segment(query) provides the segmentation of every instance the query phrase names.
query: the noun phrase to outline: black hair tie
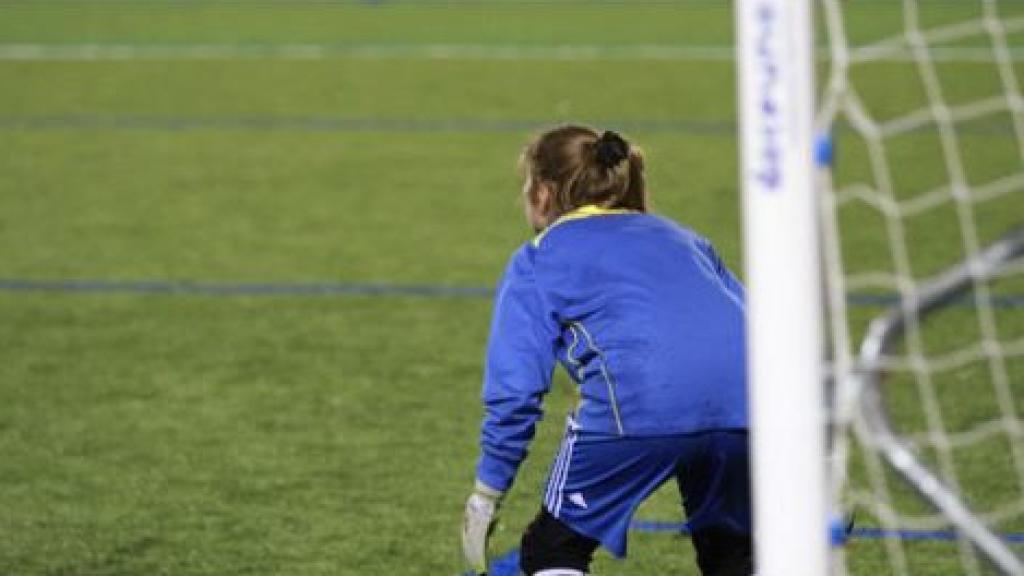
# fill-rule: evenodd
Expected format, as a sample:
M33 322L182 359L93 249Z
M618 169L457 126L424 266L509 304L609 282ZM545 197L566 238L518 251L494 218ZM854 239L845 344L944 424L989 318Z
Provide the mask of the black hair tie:
M596 158L598 163L606 169L612 169L629 157L629 145L618 133L611 131L605 131L599 138L596 143Z

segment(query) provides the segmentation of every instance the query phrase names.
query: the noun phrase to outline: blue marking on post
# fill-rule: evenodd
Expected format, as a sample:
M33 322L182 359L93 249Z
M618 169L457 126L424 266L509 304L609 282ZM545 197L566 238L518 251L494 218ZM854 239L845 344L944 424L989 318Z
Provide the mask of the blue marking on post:
M770 2L763 2L756 8L759 24L755 58L757 70L758 125L757 129L762 135L761 147L756 152L756 166L754 176L769 193L779 192L784 187L783 176L784 151L783 144L783 110L777 94L781 81L778 61L779 55L776 50L778 13Z
M818 136L815 143L815 162L820 167L833 167L835 149L834 140L831 134L826 132Z
M839 519L832 520L830 527L830 539L832 547L840 547L846 544L851 533L847 524L847 523Z

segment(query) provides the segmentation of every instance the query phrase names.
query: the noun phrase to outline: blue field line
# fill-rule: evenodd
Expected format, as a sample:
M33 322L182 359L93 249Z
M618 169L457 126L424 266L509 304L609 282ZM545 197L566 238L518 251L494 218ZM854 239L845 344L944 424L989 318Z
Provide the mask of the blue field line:
M898 296L894 294L866 293L852 293L847 295L847 301L850 305L864 307L890 307L898 304L899 300ZM994 308L1007 309L1024 308L1024 294L1018 293L1010 293L1006 294L990 294L990 300ZM954 305L974 307L975 303L972 295L963 295L953 300Z
M493 559L489 565L487 575L490 576L519 576L519 550L516 548L513 549ZM474 576L473 572L467 572L462 576Z
M117 281L78 279L44 280L16 279L0 279L0 291L15 292L46 292L124 294L156 294L222 296L406 296L432 298L491 298L495 289L488 287L460 286L433 284L347 283L216 283L212 282L128 280Z
M663 521L639 520L633 520L630 525L630 530L635 532L652 533L660 533L667 532L672 533L689 534L689 528L686 523Z
M911 530L886 530L878 528L854 528L851 533L851 537L863 539L898 539L908 541L956 541L959 537L956 532L949 530L917 531ZM1019 544L1024 543L1024 533L1001 533L1003 539L1012 544Z
M879 528L853 528L849 535L850 539L873 540L898 539L905 541L919 541L950 542L958 540L957 532L950 530L887 530ZM661 521L635 520L630 525L631 532L655 533L690 534L686 523ZM493 559L488 572L488 576L517 576L519 557L518 549L513 549ZM1024 533L1002 533L1003 539L1012 544L1024 544ZM462 576L473 576L470 571Z
M873 540L896 539L907 541L956 541L959 537L954 530L912 530L908 529L892 530L868 527L856 527L850 531L849 537L854 539ZM635 532L650 533L666 533L689 534L689 528L685 523L675 522L635 520L631 524L631 530ZM1024 533L1018 532L1001 533L1002 538L1008 542L1015 544L1024 543Z
M465 286L441 284L407 284L380 282L323 282L301 283L179 281L159 280L42 279L0 278L0 292L127 294L149 294L225 296L399 296L429 298L447 298L490 299L495 288L486 286ZM889 307L899 302L894 294L864 293L848 294L848 303L853 306L866 307ZM991 295L993 307L1003 309L1024 309L1024 293ZM968 296L958 300L964 305L974 305Z

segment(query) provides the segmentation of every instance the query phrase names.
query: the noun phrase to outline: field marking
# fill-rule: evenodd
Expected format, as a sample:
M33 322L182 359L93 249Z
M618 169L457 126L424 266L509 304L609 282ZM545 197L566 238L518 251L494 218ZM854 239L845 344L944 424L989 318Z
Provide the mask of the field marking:
M879 540L896 539L907 541L953 542L959 538L954 530L888 530L879 528L861 527L852 530L848 536L853 539L866 540ZM644 533L667 533L688 535L690 531L686 523L657 521L634 520L630 525L630 531ZM489 576L516 576L519 552L516 547L492 560ZM1014 544L1024 544L1024 532L1009 532L1000 534L1008 542ZM473 576L472 572L466 572L461 576Z
M221 296L408 296L432 298L491 298L495 289L487 287L461 286L434 284L349 283L344 282L330 283L225 283L180 281L117 281L74 279L48 280L0 279L0 291L15 292L46 292L124 294L155 294Z
M558 61L621 60L732 61L734 53L732 46L718 45L676 45L650 44L619 46L595 45L560 45L546 46L513 44L501 45L472 44L342 44L305 43L299 44L135 44L130 43L54 44L6 44L0 44L0 60L27 61L122 61L145 60L302 60L357 59L376 60L397 59L456 60L554 60Z
M129 5L133 7L185 9L196 7L218 6L237 7L286 7L303 6L326 7L362 7L367 8L393 6L414 7L428 6L441 8L464 7L513 7L521 5L559 7L585 5L589 7L612 6L649 6L654 7L721 6L721 0L0 0L0 6L22 7L27 6L38 7L63 6L67 5L93 7ZM878 2L891 2L891 0L859 0L865 3ZM956 2L961 0L931 0L937 2Z
M102 114L25 115L7 116L0 114L0 131L64 131L87 130L181 132L194 131L253 131L262 132L281 131L319 133L513 133L534 132L565 121L559 118L537 119L440 118L384 118L362 117L262 115L176 116ZM627 132L703 135L735 137L737 133L736 123L730 119L590 119L594 123ZM1011 124L968 125L958 130L961 135L992 137L1016 137ZM909 133L930 133L938 129L933 125L919 127ZM842 134L850 130L846 124L840 124L834 128L835 133Z
M358 44L302 43L168 43L0 43L0 61L33 61L44 62L67 61L231 60L318 60L341 59L383 60L400 59L449 60L548 61L584 61L629 60L695 62L732 62L735 58L734 46L726 44L641 44L619 45L577 44L569 45L439 43L405 44L370 43ZM996 60L991 48L962 46L935 46L930 49L931 59L941 62L987 63ZM909 50L888 56L887 60L914 62L913 54ZM1010 49L1011 59L1016 62L1024 61L1024 47L1014 47ZM828 57L828 51L820 50L818 56L822 61Z
M519 573L519 563L520 557L518 548L512 548L511 550L492 559L486 574L489 576L517 576ZM460 576L475 576L474 571L467 571Z
M0 116L0 130L48 131L53 130L183 131L206 130L282 131L315 132L418 132L422 133L495 132L531 132L559 123L559 119L533 119L415 118L354 118L322 116L248 116L176 117L80 114L76 115L15 116ZM657 133L679 133L736 135L736 124L730 120L617 120L599 120L599 124L626 131Z
M186 8L197 6L288 6L353 6L374 7L397 6L427 6L450 7L477 6L483 7L527 5L560 7L568 5L613 6L708 6L721 7L721 0L0 0L0 6L26 6L39 7L72 5L77 6L88 6L127 5L147 7ZM931 0L931 4L945 7L962 5L962 0ZM858 0L858 4L866 5L877 4L891 4L893 0Z
M914 530L910 529L892 530L870 527L855 527L850 532L850 537L856 539L872 540L889 539L898 539L906 541L956 541L959 537L955 530ZM686 534L690 533L686 523L674 522L634 520L630 527L631 531L649 533L673 533ZM1006 532L999 535L1010 543L1019 544L1024 543L1024 532Z
M276 296L280 297L299 296L387 296L454 299L491 299L495 289L487 286L464 286L445 284L405 284L381 282L323 282L301 283L181 281L153 280L41 279L0 278L0 292L114 294L138 294L200 296ZM898 302L896 294L852 293L848 295L848 302L854 306L881 308L892 306ZM1014 309L1024 308L1024 293L994 294L992 300L994 307ZM970 300L965 298L964 305L971 305Z

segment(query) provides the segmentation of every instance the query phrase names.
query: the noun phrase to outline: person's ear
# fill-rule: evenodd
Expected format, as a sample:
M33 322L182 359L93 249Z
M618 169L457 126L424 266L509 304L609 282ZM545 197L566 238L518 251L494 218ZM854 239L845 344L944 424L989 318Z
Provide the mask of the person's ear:
M553 212L554 200L554 193L552 187L547 183L539 181L536 185L536 201L535 208L538 216L544 220L544 225L550 224L550 216Z

